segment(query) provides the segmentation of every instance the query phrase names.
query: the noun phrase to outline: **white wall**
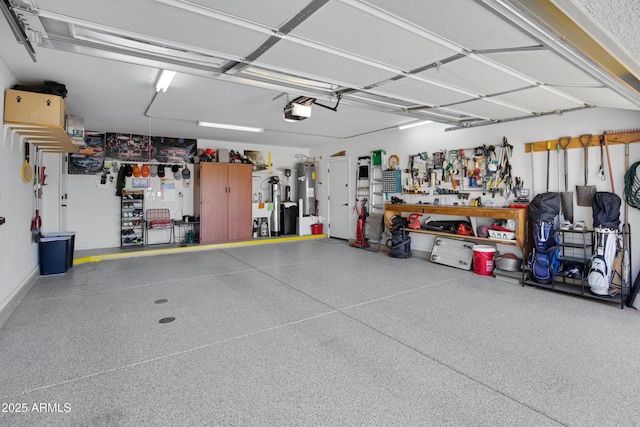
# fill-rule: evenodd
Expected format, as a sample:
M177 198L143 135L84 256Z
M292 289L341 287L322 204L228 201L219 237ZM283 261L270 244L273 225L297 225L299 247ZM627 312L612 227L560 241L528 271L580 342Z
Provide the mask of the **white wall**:
M258 171L253 173L253 187L252 194L261 192L263 201L270 199L270 189L267 182L270 176L278 176L283 184L287 182L284 173L284 169L291 169L292 176L288 179L291 187L292 199L295 195L295 164L301 161L300 156L309 156L309 149L303 148L298 148L271 146L263 146L252 144L247 144L208 140L198 140L198 148L227 149L242 153L245 150L262 151L265 162L268 160L268 153L271 152L271 159L272 163L271 174L266 171Z
M19 137L12 138L11 134L7 135L3 132L0 141L0 216L5 217L6 222L0 226L0 310L4 309L11 300L38 270L38 245L34 243L30 229L30 224L34 214L35 203L32 183L23 183L21 176L21 168L24 160L23 153L24 149ZM17 81L0 59L0 85L5 89L9 88ZM0 113L4 117L4 103L0 103Z
M76 231L75 250L81 250L118 247L120 243L120 198L115 195L116 190L115 185L103 186L97 183L96 175L66 175L67 185L67 223L66 230ZM309 149L272 146L268 147L211 140L198 140L198 148L225 148L241 152L248 150L262 151L266 162L269 151L272 156L272 175L278 175L284 183L284 168L290 168L295 175L294 165L301 160L296 155L309 156ZM193 185L185 188L183 180L175 180L175 200L166 201L157 196L155 202L145 202L145 209L154 208L169 208L173 219L180 219L184 215L193 215ZM252 194L261 192L264 202L271 196L266 181L271 175L266 172L254 172ZM53 208L46 210L44 220L48 231L61 231L50 227L57 227L57 218ZM154 243L166 240L166 236L160 232L149 234L149 242ZM51 174L49 178L52 183L57 181L55 164L57 160L50 155ZM151 187L157 191L160 187L160 177L151 178ZM295 176L290 177L290 186L295 191ZM126 188L131 190L131 180L128 178ZM193 177L193 165L189 165ZM171 170L167 169L167 178Z
M534 157L535 171L531 166L531 156L525 153L525 143L556 139L567 134L574 137L589 133L596 135L608 131L640 127L640 112L608 109L591 109L560 116L552 116L454 131L443 131L449 126L431 124L402 131L393 129L326 145L311 152L312 156L322 156L323 169L326 170L326 161L332 154L345 149L354 171L358 156L369 155L372 150L384 149L388 155L397 154L400 159L400 168L406 169L409 155L426 151L430 153L444 149L470 148L484 144L500 145L504 136L508 137L508 142L514 146L513 157L513 175L524 177L526 187L533 187L535 193L545 192L546 183L546 152L537 152ZM610 146L611 159L616 193L623 197L624 155L624 145ZM575 185L583 185L583 150L572 148L569 152L569 189L575 192ZM589 154L589 184L596 185L599 191L612 191L607 168L607 181L600 181L597 175L600 158L599 148L591 148ZM559 191L564 185L562 153L559 158L561 170L559 180L556 165L556 151L551 154L551 170L550 191ZM629 222L632 227L633 247L640 251L640 211L630 208ZM412 238L412 248L430 251L434 237L414 234ZM588 226L592 225L592 208L574 206L575 220L584 220ZM630 145L630 164L640 160L640 143ZM407 203L415 203L420 200L432 202L434 197L400 195ZM318 189L319 198L325 205L321 209L326 209L326 186L320 185ZM634 276L640 265L640 258L635 257ZM491 201L491 196L483 196L483 202ZM482 196L482 193L472 192L472 197ZM355 237L355 226L352 226L352 237ZM357 218L353 216L352 221L354 225ZM351 203L353 209L354 192Z

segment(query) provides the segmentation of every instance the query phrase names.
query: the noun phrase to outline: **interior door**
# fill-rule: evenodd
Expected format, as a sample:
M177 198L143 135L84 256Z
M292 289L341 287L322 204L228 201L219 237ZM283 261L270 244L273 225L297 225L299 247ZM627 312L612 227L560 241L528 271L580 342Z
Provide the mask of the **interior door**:
M351 222L350 213L351 207L349 202L350 188L350 163L349 158L332 159L327 162L328 167L327 174L329 179L328 198L329 211L328 226L328 235L331 237L346 239L350 238L350 228Z

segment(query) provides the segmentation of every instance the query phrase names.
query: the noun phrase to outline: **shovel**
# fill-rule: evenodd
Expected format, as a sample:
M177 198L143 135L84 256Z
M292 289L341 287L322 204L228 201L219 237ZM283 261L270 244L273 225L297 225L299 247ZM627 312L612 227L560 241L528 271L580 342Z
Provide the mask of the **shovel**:
M568 192L568 162L567 149L571 141L571 137L559 137L559 144L563 151L564 169L564 192L560 192L561 200L561 208L565 219L573 223L573 192Z
M579 136L579 140L584 150L584 186L576 186L577 200L577 206L593 206L593 199L596 192L596 186L591 186L587 185L588 181L588 149L593 135L587 134Z

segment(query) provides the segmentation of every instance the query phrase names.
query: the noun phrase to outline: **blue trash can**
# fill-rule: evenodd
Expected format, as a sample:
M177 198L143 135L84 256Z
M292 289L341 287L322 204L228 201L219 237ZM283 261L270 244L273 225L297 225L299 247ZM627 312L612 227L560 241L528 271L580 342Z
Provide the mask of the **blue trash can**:
M74 253L75 237L76 232L70 231L68 232L62 232L42 233L42 237L45 238L70 237L68 241L68 245L66 249L66 262L65 262L67 270L73 266L74 257Z
M69 267L69 256L68 251L71 245L71 236L59 236L57 237L42 237L39 241L39 252L40 274L43 275L58 274L65 273Z

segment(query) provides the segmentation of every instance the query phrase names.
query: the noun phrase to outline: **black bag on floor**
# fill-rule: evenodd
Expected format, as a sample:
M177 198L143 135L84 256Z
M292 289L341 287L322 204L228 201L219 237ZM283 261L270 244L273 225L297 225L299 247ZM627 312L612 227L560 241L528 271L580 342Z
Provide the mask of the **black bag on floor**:
M529 259L529 265L532 272L533 280L539 283L552 283L555 275L559 270L561 265L559 258L560 247L558 245L558 241L556 227L556 219L560 212L560 205L561 201L560 194L556 192L549 192L537 195L531 202L529 206L531 219L533 220L533 232L534 247Z

